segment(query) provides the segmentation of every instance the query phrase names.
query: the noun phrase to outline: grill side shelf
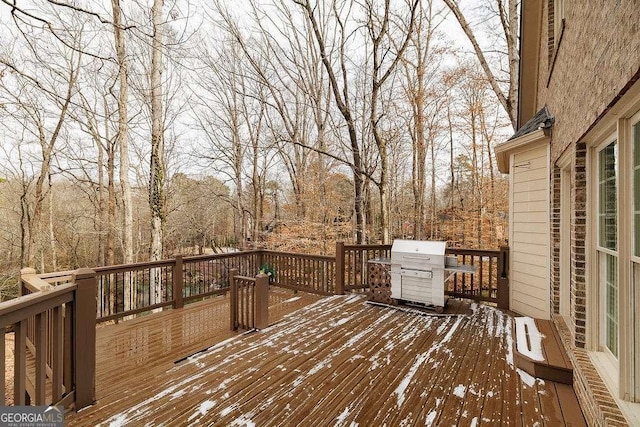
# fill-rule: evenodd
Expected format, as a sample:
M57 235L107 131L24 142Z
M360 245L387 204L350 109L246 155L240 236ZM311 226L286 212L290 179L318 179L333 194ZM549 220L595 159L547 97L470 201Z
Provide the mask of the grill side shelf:
M446 272L455 273L468 273L473 274L477 271L477 267L476 266L468 265L459 265L457 266L453 266L444 268Z

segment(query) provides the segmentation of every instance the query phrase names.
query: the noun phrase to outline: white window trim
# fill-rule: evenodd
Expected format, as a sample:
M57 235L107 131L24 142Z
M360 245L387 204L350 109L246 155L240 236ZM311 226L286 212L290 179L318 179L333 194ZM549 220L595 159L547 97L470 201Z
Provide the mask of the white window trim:
M634 261L640 266L640 257L633 256L633 174L633 145L631 128L633 124L640 120L640 97L636 93L635 101L626 103L626 112L618 110L614 117L602 120L588 136L589 140L600 142L596 144L588 144L587 159L587 213L587 235L586 240L588 273L586 281L587 291L587 327L586 348L594 365L600 374L627 419L640 425L640 403L632 403L640 401L640 379L636 373L635 382L632 377L635 367L640 365L640 340L633 334L640 330L640 316L633 313L640 313L640 303L634 293L640 292L640 285L632 282L633 266ZM619 357L617 360L601 343L601 299L598 272L598 217L596 213L598 208L598 151L616 138L618 146L618 251L618 321Z
M594 148L595 176L595 192L594 196L595 206L595 224L594 232L595 236L595 247L594 262L596 266L596 271L594 289L597 288L598 299L597 300L597 332L596 351L603 353L609 360L607 371L614 375L618 372L618 359L604 343L605 335L604 329L606 325L606 312L603 308L605 305L605 297L600 279L602 271L599 265L600 261L599 253L615 256L617 260L618 269L617 273L617 286L619 291L620 285L619 267L620 265L620 247L622 246L619 238L620 212L620 143L617 132L613 132L599 144ZM616 163L616 251L600 246L599 213L599 169L598 160L600 152L614 142L615 143L618 155ZM620 317L618 308L618 343L620 339Z

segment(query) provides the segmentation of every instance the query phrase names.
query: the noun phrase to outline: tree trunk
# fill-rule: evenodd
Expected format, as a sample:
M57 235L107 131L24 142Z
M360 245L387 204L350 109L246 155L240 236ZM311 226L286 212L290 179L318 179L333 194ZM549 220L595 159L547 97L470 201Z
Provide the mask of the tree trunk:
M48 194L49 198L49 208L48 229L49 235L50 257L50 263L51 271L57 271L57 247L55 235L54 230L54 212L53 214L54 206L53 188L52 185L51 174L49 174L48 180L49 190Z
M122 12L119 0L111 0L113 19L113 28L117 62L119 67L118 74L119 85L118 104L118 125L117 144L119 148L120 160L119 177L122 193L123 228L122 233L123 255L123 263L128 264L133 262L132 236L133 232L133 214L131 190L128 176L130 167L128 148L128 63L126 55L126 46L122 18ZM135 291L129 273L124 277L124 311L135 308L135 298L130 297Z
M118 105L118 123L117 146L119 147L120 161L119 176L122 193L123 221L123 263L133 263L133 246L132 242L133 228L133 219L131 194L131 190L128 173L130 165L128 143L128 61L126 55L126 45L122 19L122 12L120 4L120 0L112 0L113 24L116 53L119 68L118 75L119 84Z
M151 234L150 257L151 261L161 260L163 255L164 197L164 180L165 176L164 153L164 144L162 84L163 58L163 36L164 32L162 14L164 0L154 0L152 8L153 32L150 75L151 95L151 152L149 198L151 217ZM162 299L162 285L160 277L156 274L152 274L151 283L151 304L161 303Z

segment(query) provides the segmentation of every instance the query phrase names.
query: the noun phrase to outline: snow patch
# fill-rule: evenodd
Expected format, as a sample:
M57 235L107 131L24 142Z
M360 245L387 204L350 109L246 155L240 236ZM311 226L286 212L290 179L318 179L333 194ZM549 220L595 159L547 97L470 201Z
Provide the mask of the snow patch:
M436 411L432 411L428 413L428 414L425 421L425 425L429 427L430 426L432 426L436 418L437 414L437 412Z
M245 415L241 415L241 416L235 419L230 425L233 426L254 427L255 427L256 424L249 418Z
M215 407L217 401L208 400L206 401L201 403L199 407L199 413L202 415L206 415L208 411L214 407Z
M530 387L533 387L535 383L536 378L532 376L526 372L518 368L516 370L520 377L523 383Z
M350 407L346 407L342 413L336 418L336 425L343 425L346 421L350 413Z
M505 328L506 336L507 352L506 356L506 360L509 366L513 369L514 367L513 348L512 329L511 322L507 322L506 329Z
M123 427L127 425L127 419L126 415L122 414L118 414L115 419L109 423L109 427Z
M171 400L179 398L186 394L186 389L182 389L176 392L171 395Z
M536 327L534 319L527 317L515 317L516 329L517 349L519 353L530 358L530 359L538 361L545 361L544 357L542 353L542 340L543 336ZM527 333L529 337L530 349L527 343Z
M463 317L458 317L456 321L452 327L450 329L443 339L439 344L443 344L449 341L453 335L464 319Z
M332 326L340 326L346 324L350 319L348 316L347 318L343 318L338 320L334 322L333 322Z
M461 398L464 398L466 390L466 388L463 384L459 384L453 391L453 394Z
M478 424L478 419L479 418L475 417L471 420L471 422L470 426L472 427L476 427Z
M221 414L222 417L229 415L235 408L236 410L236 405L232 405L223 409L220 414Z
M294 302L302 298L299 296L297 297L293 297L282 302L283 303L287 303Z
M405 392L409 384L419 368L429 357L430 351L426 353L420 354L416 359L407 374L396 388L395 392L397 396L397 406L401 407L405 399Z

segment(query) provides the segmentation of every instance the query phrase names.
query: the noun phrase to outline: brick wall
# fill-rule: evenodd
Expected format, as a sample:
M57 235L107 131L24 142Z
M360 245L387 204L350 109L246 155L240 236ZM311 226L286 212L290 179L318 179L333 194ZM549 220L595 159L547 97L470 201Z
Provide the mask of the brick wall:
M640 69L640 9L634 1L621 1L593 0L587 7L576 2L565 2L564 10L565 22L559 46L554 38L554 0L546 0L542 9L543 21L548 24L542 27L544 33L540 39L540 59L537 108L547 105L555 120L551 142L551 239L551 306L553 314L559 311L559 199L559 172L555 164L560 155L568 149L574 149L571 218L571 319L576 345L581 348L585 347L586 303L585 273L586 201L586 145L584 141L576 146L577 142Z
M550 313L554 314L558 314L560 310L560 218L561 182L561 169L555 165L552 169L551 184L551 216L550 220L551 234L551 251L550 274L551 282L550 286L551 292L551 302Z
M587 186L586 161L587 149L585 142L575 143L571 197L571 285L571 305L570 309L575 345L580 348L585 348L586 339L586 246Z
M587 352L583 349L577 348L573 345L570 331L561 316L554 316L553 320L560 335L565 349L571 360L574 370L574 382L573 387L588 425L593 426L627 426L628 424L604 382L593 365Z
M541 26L546 33L541 38L537 105L540 109L546 104L555 119L552 144L552 159L553 163L565 149L579 139L640 68L640 8L637 1L593 0L587 3L565 1L565 26L557 52L548 56L550 39L554 43L548 32L553 30L553 23L549 21L549 11L553 11L553 0L546 0L542 19L549 24ZM548 71L555 55L555 62L551 76Z
M555 162L567 149L572 151L572 164L570 238L571 267L570 278L570 316L564 329L564 340L574 366L574 388L590 425L626 425L624 418L590 360L586 350L586 296L587 166L587 146L601 141L579 141L640 70L640 8L635 0L592 0L587 3L566 1L564 8L565 23L559 39L554 38L554 5L554 0L542 0L542 34L540 38L537 109L546 105L555 119L551 140L550 213L551 262L550 266L552 314L559 312L560 251L560 171Z

